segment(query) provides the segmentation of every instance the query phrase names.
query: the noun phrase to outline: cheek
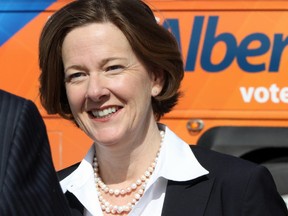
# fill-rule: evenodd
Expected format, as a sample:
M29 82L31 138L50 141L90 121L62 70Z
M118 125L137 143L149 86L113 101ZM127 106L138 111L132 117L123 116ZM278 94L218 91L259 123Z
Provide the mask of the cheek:
M74 88L70 86L66 86L66 93L70 107L71 110L74 114L75 110L79 110L82 106L83 102L84 99L85 101L85 94L84 94L80 91L75 88Z
M127 100L135 100L137 101L142 100L148 98L150 98L151 94L151 86L147 79L143 79L135 78L134 77L132 78L119 81L121 80L119 80L116 82L115 83L111 89L113 88L113 92L117 94L117 95L126 99Z

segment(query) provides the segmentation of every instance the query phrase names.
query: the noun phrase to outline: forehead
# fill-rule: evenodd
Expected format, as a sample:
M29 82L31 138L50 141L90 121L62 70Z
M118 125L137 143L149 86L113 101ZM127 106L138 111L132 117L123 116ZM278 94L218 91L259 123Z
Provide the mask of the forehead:
M83 55L88 54L86 53L97 55L108 53L111 55L111 53L124 52L131 52L131 47L127 39L123 33L118 27L113 24L109 22L103 23L93 23L76 28L70 31L64 39L62 47L62 53L63 61L67 57Z
M130 44L129 43L126 37L120 29L112 23L110 22L105 22L103 23L93 23L78 27L77 27L73 29L68 33L64 39L63 44L63 46L68 43L74 45L80 44L81 42L82 46L84 42L89 43L98 44L102 44L106 43L111 44L117 45L115 44L121 45L121 44L125 45Z

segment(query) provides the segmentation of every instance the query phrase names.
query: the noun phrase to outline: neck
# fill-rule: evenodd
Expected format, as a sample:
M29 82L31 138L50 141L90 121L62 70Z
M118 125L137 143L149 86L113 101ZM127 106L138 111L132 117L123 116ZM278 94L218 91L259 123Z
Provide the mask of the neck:
M126 140L132 141L125 145L116 145L112 147L103 147L96 145L97 157L100 169L100 175L102 179L106 184L118 186L125 185L130 183L143 174L147 168L154 159L159 149L161 138L156 124L156 128L147 132L145 137L141 134L134 134Z
M163 142L164 137L164 133L162 130L159 135L161 138L161 142L159 143L158 150L155 154L154 159L142 174L143 175L138 175L138 178L133 178L137 180L123 187L123 185L118 183L112 184L108 184L104 182L102 177L100 173L99 164L96 155L96 151L94 157L93 164L95 183L96 189L98 192L98 196L101 206L102 210L107 213L120 214L127 213L131 211L131 210L141 198L145 190L148 181L154 170L157 163L160 150ZM135 170L139 171L138 166ZM122 181L127 183L126 179ZM119 188L114 188L118 186L122 186ZM113 200L113 204L109 202ZM105 171L101 173L105 173Z

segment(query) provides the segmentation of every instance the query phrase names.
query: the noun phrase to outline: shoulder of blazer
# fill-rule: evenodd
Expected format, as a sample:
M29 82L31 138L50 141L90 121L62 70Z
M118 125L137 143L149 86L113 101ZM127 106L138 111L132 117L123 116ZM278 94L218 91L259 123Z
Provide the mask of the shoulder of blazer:
M221 153L208 149L198 146L191 146L192 151L198 161L205 169L209 171L207 175L208 178L216 178L217 182L221 182L225 184L233 185L236 180L240 181L241 178L241 183L245 184L245 181L248 181L251 176L255 174L256 170L262 169L266 169L268 171L266 167L260 165L240 158L233 156ZM239 177L239 172L241 174Z
M77 170L75 169L79 166L80 162L77 163L72 165L57 172L58 177L59 181L63 180L65 178L75 170Z
M190 147L193 153L202 166L210 171L216 170L220 172L221 170L225 172L225 168L238 168L242 167L244 169L253 169L257 166L260 166L257 164L231 155L225 154L208 149L205 148L200 146L191 145Z

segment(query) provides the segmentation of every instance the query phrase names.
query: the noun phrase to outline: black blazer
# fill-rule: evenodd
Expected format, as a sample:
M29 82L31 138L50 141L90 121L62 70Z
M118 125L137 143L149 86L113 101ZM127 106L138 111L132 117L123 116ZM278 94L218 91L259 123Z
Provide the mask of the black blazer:
M71 215L65 196L63 196L53 164L45 126L43 121L35 105L30 101L0 90L0 216L67 216Z
M274 182L270 173L266 168L238 158L222 154L195 146L190 147L198 160L210 173L206 175L190 181L180 182L168 181L167 189L162 212L162 216L288 216L286 205L278 193ZM83 207L72 193L66 192L66 196L69 201L71 210L73 208L73 215L83 215ZM61 180L74 170L79 165L77 164L58 173Z

